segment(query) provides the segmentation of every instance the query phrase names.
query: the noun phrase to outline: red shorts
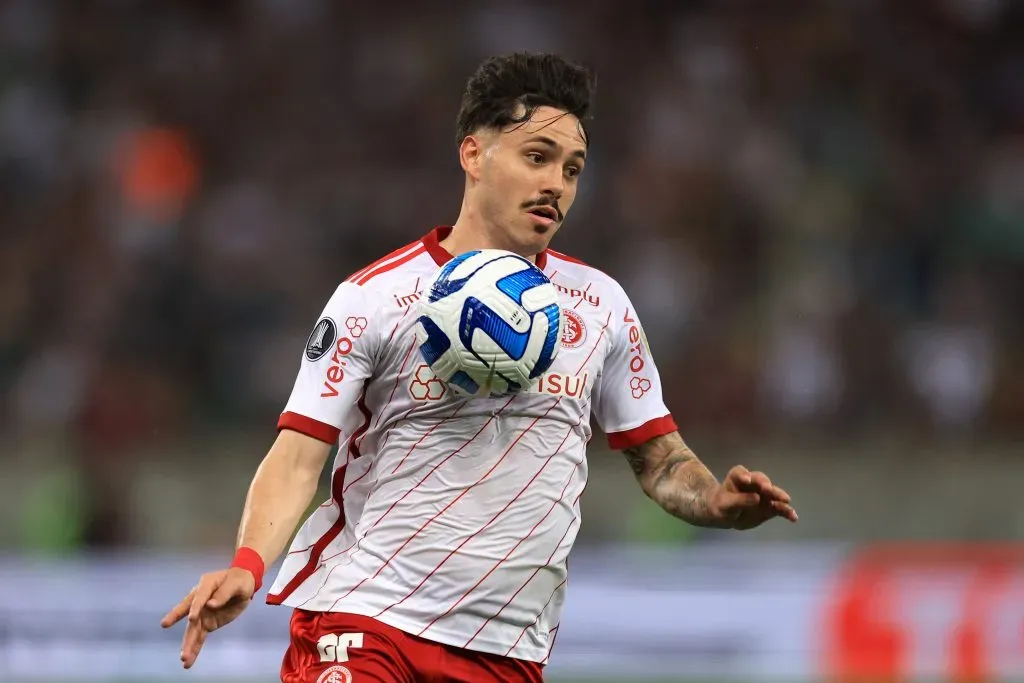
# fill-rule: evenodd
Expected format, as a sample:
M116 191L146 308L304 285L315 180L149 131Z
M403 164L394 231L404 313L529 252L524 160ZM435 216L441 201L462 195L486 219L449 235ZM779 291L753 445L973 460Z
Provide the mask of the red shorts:
M291 619L291 643L285 655L281 672L281 683L542 683L542 664L463 649L419 638L368 617L343 613L322 613L295 609Z

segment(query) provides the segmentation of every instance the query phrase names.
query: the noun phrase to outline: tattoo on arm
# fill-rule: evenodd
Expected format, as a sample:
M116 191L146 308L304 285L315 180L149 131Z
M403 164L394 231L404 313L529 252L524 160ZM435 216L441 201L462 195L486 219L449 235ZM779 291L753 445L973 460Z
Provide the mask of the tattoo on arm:
M725 526L725 522L716 518L711 514L707 498L718 484L716 478L686 445L677 432L650 440L642 445L624 451L626 458L645 493L669 513L692 524L699 526Z

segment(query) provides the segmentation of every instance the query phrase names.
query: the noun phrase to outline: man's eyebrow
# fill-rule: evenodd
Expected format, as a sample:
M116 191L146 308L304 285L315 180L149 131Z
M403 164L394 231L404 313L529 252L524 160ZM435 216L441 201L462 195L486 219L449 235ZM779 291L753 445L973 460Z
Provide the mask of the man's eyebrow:
M526 142L527 144L532 143L539 143L552 148L559 148L560 146L553 138L540 135L529 138ZM577 149L569 153L573 156L585 160L586 158L586 152L581 149Z

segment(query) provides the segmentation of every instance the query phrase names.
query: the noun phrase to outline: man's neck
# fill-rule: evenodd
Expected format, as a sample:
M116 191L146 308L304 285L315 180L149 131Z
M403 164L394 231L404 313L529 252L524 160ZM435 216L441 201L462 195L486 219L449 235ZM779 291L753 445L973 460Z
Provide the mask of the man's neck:
M488 230L483 223L483 219L477 214L469 212L463 206L463 210L448 236L440 242L440 246L453 256L457 256L468 251L487 249L502 249L515 252L509 245L500 243L492 237L492 231ZM537 259L536 255L523 256L536 263Z

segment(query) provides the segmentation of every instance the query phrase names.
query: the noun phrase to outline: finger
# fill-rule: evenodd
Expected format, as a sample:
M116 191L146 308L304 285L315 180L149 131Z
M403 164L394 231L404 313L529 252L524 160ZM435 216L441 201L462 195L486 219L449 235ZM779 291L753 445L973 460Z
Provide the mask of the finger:
M194 587L182 600L163 617L160 625L164 628L169 628L175 624L188 614L195 591Z
M751 485L751 489L759 492L767 496L771 496L773 492L773 486L770 479L763 472L754 472L750 474Z
M772 501L772 508L777 515L785 518L792 522L797 522L799 518L795 509L790 505L781 501Z
M722 507L725 512L757 507L760 503L761 498L759 493L751 492L747 493L741 492L729 492L723 501Z
M167 613L162 619L160 623L163 628L169 628L175 624L188 614L191 604L191 593Z
M197 659L208 634L205 627L201 621L195 623L189 622L182 645L181 658L184 668L188 669L192 667Z
M771 495L774 500L779 501L785 503L791 503L791 498L790 494L780 487L776 486L773 486Z
M188 617L190 622L198 622L203 609L210 598L223 581L223 576L219 582L216 578L204 577L196 588L192 601Z
M234 577L229 573L206 603L206 606L211 609L218 609L236 598L247 598L245 584L236 577Z
M737 465L730 469L726 476L725 484L731 489L736 490L743 490L749 487L751 482L750 477L750 472L743 465Z

